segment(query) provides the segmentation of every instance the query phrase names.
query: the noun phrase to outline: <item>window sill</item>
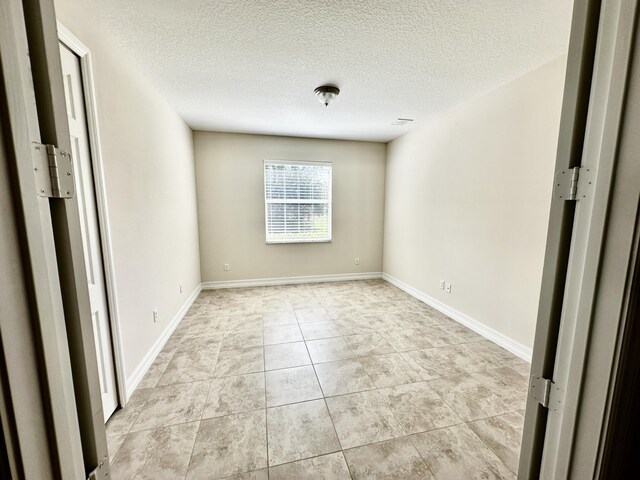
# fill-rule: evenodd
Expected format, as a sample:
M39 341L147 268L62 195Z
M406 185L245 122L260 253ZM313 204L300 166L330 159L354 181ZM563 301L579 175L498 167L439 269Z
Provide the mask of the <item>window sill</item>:
M332 239L322 239L318 240L306 239L288 239L284 240L267 240L266 243L267 245L272 244L291 244L312 243L332 243Z

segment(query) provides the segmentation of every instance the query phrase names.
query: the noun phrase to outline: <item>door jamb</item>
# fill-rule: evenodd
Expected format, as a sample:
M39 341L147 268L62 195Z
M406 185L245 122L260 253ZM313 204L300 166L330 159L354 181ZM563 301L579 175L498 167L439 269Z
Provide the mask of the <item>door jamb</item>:
M82 83L85 105L92 169L102 253L102 260L104 268L105 282L109 313L109 322L111 334L111 341L115 367L118 402L120 406L124 407L132 392L127 392L124 363L122 333L116 291L116 281L112 241L109 221L107 197L100 139L91 50L58 20L57 27L59 41L79 57L82 76Z

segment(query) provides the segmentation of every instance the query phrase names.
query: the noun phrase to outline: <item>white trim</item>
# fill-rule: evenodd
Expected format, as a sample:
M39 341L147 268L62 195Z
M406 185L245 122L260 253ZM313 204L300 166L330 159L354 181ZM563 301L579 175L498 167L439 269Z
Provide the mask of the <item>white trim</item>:
M333 219L332 199L333 197L333 162L327 162L306 161L284 160L275 160L263 159L263 166L264 203L265 217L265 241L266 245L279 244L312 243L332 243ZM286 165L301 165L322 166L330 168L328 191L328 199L325 201L309 201L311 200L302 201L294 199L275 200L267 198L267 186L266 165L277 165L279 164ZM300 238L302 237L277 240L269 239L268 226L269 228L269 221L268 208L269 204L310 204L327 205L328 225L328 237L317 239Z
M133 371L127 381L126 385L127 401L151 366L164 346L184 317L202 290L202 284L199 284L180 309L138 365Z
M203 282L201 287L205 290L214 289L234 288L293 284L309 283L332 282L373 279L381 279L383 274L380 272L369 272L365 273L340 274L288 277L269 278L225 281Z
M484 337L530 363L532 356L532 348L529 347L476 320L457 310L437 300L409 285L383 272L382 278L386 281L399 288L417 299L441 312Z
M90 150L102 253L109 312L109 320L112 339L113 355L115 366L117 392L120 406L124 406L129 396L126 386L126 380L124 370L124 351L117 297L113 249L109 221L107 198L100 139L91 52L71 31L58 21L57 28L59 41L79 57L81 69Z

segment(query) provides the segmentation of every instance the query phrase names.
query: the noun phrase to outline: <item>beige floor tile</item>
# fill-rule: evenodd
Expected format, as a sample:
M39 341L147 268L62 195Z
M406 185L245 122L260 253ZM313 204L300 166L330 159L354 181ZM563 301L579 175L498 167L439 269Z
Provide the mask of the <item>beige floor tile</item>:
M290 301L277 299L269 299L267 300L263 299L262 304L262 308L263 314L267 313L280 312L286 312L293 313L293 306Z
M449 343L464 343L475 342L484 340L484 338L472 330L460 324L449 324L445 325L435 326L434 329L442 331L446 335L452 337L454 340Z
M390 439L404 435L402 429L382 398L376 391L368 391L346 395L327 398L326 401L341 444L344 449L350 448Z
M262 308L261 301L256 300L254 301L234 301L227 303L226 307L227 307L229 311L229 315L247 315L258 314L262 313Z
M400 325L402 329L420 328L434 326L442 324L443 323L432 317L425 312L411 311L404 311L400 312L390 312L385 315L391 321Z
M366 478L436 479L513 478L517 465L530 366L526 362L382 280L370 280L203 291L165 345L126 408L116 412L107 424L107 439L116 478L185 478L235 480ZM187 448L192 448L193 460L188 463ZM185 446L190 432L191 447Z
M344 294L338 294L334 295L320 298L320 303L322 307L326 307L349 306L358 303L358 299L353 297L352 295Z
M137 431L196 421L200 419L208 393L210 381L204 381L158 387L151 392L144 406L130 431Z
M311 401L267 409L269 464L271 466L340 451L340 445L333 425L325 404L324 400Z
M233 350L254 347L261 347L263 344L263 332L261 326L254 326L246 330L236 331L228 331L225 335L221 343L221 350Z
M327 320L343 320L355 318L358 318L360 313L362 310L362 306L350 305L352 306L347 306L327 307L326 310L328 316Z
M206 350L182 354L175 354L171 360L157 384L159 386L171 385L205 380L213 378L214 371L216 366L218 354Z
M344 339L355 356L358 357L395 353L395 349L379 334L367 334L363 335L344 336Z
M250 472L243 473L224 478L224 480L269 480L268 468L264 468L266 469L262 469Z
M179 332L177 327L174 332L164 345L158 356L164 355L168 355L170 356L175 353L179 345L182 341L185 335Z
M221 478L261 469L267 467L267 447L265 410L260 410L210 419L202 420L199 427L188 472L186 479L198 479Z
M444 376L451 376L466 373L476 372L508 365L511 361L515 361L512 355L487 341L481 341L408 352L403 352L403 356L415 370L419 372L423 380L430 380Z
M142 379L139 383L137 388L152 388L156 386L170 362L170 356L162 358L157 358L149 368L146 373Z
M112 435L107 434L106 438L107 442L107 446L110 459L114 460L127 435L125 434L110 434Z
M352 480L342 452L325 455L272 467L269 470L269 476L270 480L291 480L295 479L316 480Z
M312 340L336 337L342 336L334 322L314 322L312 323L304 323L300 324L303 336L305 340Z
M262 314L263 324L265 326L285 325L296 324L297 320L296 316L293 311L278 311L274 312L265 312Z
M322 308L321 302L319 298L312 294L304 296L292 296L290 300L294 310L305 310L309 309Z
M224 334L220 332L207 335L186 335L182 337L180 342L176 347L174 355L187 354L206 350L212 353L218 353Z
M295 309L295 313L299 323L320 322L326 322L330 320L326 309L322 307L314 307L310 308Z
M313 363L320 363L353 358L353 354L342 337L334 337L336 338L321 339L317 340L307 341L307 347Z
M251 347L251 348L221 351L218 357L218 361L214 373L214 377L233 376L248 373L252 373L264 371L264 352L263 347Z
M308 352L305 342L295 342L291 343L268 345L264 346L265 364L265 369L270 370L295 367L312 364Z
M512 412L507 414L476 421L468 424L471 429L480 437L512 472L517 473L522 436L523 432L524 412Z
M423 380L420 376L404 359L401 354L397 353L382 355L361 358L360 360L366 372L376 387L381 388L404 384L417 382Z
M463 422L444 401L424 382L416 383L403 385L377 390L385 401L407 435L435 429Z
M303 341L303 338L299 327L296 323L295 325L284 325L268 326L264 327L264 344L267 345L287 343Z
M428 383L449 406L466 422L524 409L526 404L527 388L527 379L509 367L449 377L444 377Z
M386 441L382 443L373 444L346 450L344 454L354 480L382 479L389 480L428 480L433 478L426 464L408 438L405 437Z
M325 396L332 396L374 389L375 387L368 376L359 359L348 359L333 362L323 363L315 365L315 370L323 392Z
M251 331L261 331L263 326L262 315L260 314L252 314L250 315L230 315L225 325L224 333L227 334L234 332Z
M382 334L387 341L396 351L400 352L427 349L435 346L430 337L425 332L426 327L424 328L418 328L387 331L383 332Z
M312 366L303 366L299 367L270 371L266 372L266 395L267 407L270 407L316 399L323 397L322 391L319 384Z
M111 465L111 478L121 480L185 478L194 441L198 428L198 422L184 424L131 433L125 439Z
M182 322L185 324L185 335L195 336L204 335L211 335L224 332L226 317L221 317L199 316Z
M256 373L230 377L226 377L213 380L210 387L208 397L206 401L202 416L203 419L250 411L261 409L265 409L265 383L264 372Z
M412 442L437 480L515 479L515 475L511 472L489 448L465 423L445 428L415 435L410 437Z
M526 363L522 359L518 357L492 342L488 340L483 340L481 341L467 344L467 348L472 348L486 359L491 362L497 367L517 365L521 366L521 364Z
M115 411L106 424L106 431L107 437L112 436L119 436L126 435L129 431L146 404L149 397L154 390L151 388L138 388L131 396L125 407Z

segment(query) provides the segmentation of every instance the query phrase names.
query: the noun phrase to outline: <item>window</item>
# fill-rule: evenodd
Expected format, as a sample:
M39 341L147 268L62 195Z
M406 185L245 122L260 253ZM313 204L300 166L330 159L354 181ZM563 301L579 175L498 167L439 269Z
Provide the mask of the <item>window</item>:
M308 162L271 161L265 160L264 165L266 237L267 243L322 242L331 241L331 197L332 163Z

